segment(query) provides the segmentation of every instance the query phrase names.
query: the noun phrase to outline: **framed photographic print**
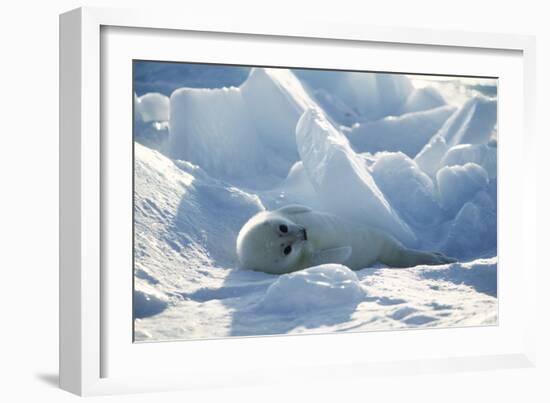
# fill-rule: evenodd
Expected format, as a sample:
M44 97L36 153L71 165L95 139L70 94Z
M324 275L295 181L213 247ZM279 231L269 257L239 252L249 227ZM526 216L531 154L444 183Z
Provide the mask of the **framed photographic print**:
M101 394L270 382L274 375L290 380L294 374L316 379L374 374L532 366L534 326L524 312L532 312L534 281L534 168L522 163L534 145L532 103L534 84L534 39L522 36L376 28L310 23L286 27L247 21L237 28L229 23L175 18L168 13L81 8L61 16L61 153L60 378L62 387L77 394Z
M226 65L134 60L134 341L150 341L298 333L385 330L404 328L497 325L497 101L497 78L489 77L426 76L376 72Z

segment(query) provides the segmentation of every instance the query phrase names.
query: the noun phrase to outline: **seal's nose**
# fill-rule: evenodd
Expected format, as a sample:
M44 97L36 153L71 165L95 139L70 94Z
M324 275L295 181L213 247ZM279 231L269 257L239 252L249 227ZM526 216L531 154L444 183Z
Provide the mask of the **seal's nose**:
M307 232L305 228L302 229L303 239L306 240L308 239L307 234Z

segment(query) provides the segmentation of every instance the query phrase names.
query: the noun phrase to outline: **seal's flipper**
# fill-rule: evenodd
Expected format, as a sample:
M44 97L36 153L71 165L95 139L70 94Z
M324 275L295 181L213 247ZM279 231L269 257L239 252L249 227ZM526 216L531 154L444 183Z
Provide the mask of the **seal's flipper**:
M292 215L296 214L307 213L312 211L312 209L306 206L295 204L292 204L285 206L278 209L276 211L286 215Z
M379 258L380 262L391 267L412 267L420 265L443 265L457 262L457 259L449 257L439 252L428 252L420 250L401 248L392 250L385 255Z
M342 247L322 250L314 254L312 261L313 265L317 265L329 263L336 263L343 264L348 260L352 253L352 248L349 246Z

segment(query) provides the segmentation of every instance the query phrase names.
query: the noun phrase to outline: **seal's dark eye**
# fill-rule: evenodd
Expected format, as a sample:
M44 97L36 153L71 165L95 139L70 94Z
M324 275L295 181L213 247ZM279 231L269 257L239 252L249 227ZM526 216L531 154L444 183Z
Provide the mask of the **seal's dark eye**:
M279 230L283 233L287 233L288 232L288 228L287 225L283 225L285 224L279 226Z
M285 255L289 255L291 253L292 249L290 245L288 246L286 246L283 251L283 252Z

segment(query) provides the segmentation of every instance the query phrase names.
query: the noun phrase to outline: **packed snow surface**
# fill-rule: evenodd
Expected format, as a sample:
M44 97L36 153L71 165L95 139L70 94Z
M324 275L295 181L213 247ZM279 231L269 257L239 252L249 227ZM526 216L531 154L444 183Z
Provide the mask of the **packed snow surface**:
M244 71L208 66L209 76L198 67L186 68L182 79L173 66L139 70L139 88L149 88L150 92L134 96L134 146L135 291L134 295L135 339L140 341L319 332L381 330L419 327L490 325L497 324L496 188L497 156L496 99L489 96L494 80L485 84L485 96L466 85L421 84L405 75L254 68L245 79L239 78ZM299 203L380 228L408 246L443 252L460 260L456 264L395 269L377 265L355 271L338 264L326 264L279 276L240 269L234 247L240 227L254 214L292 203ZM208 85L210 76L220 85Z
M350 305L356 305L364 298L364 292L355 272L344 266L333 264L326 264L279 276L276 281L271 284L267 290L258 308L267 312L272 311L280 312L285 311L292 314L297 314Z

